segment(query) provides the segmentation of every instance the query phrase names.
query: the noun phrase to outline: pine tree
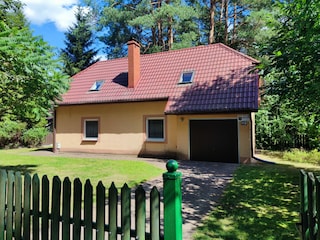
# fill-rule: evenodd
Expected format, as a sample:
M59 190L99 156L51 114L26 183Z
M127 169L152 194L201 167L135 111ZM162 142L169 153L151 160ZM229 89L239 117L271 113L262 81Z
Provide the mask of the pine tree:
M65 42L66 46L65 49L62 49L60 55L64 64L64 72L70 76L71 76L88 67L98 61L99 59L96 58L98 51L99 50L95 50L93 46L94 42L93 31L91 28L91 13L85 13L84 9L78 6L77 10L75 14L76 18L76 23L71 27L68 30L65 34L66 39Z

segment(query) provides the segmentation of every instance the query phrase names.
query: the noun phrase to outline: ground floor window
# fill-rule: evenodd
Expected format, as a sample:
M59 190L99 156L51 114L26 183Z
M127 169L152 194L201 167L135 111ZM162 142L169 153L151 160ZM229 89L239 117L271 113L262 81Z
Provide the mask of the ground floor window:
M99 120L97 119L84 119L84 131L83 136L84 134L84 140L90 140L95 141L93 140L98 140L99 128Z
M165 137L164 124L164 118L156 117L158 118L152 117L153 118L149 117L151 118L147 118L146 123L146 130L147 140L152 141L164 141Z

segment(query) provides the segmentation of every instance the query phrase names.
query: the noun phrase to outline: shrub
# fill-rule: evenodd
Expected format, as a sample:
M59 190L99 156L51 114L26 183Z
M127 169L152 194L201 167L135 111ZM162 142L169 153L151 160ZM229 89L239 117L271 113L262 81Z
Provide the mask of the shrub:
M3 118L0 122L0 147L3 148L14 148L19 146L21 137L26 128L26 124L18 121L13 121L7 118Z
M296 149L295 149L288 151L284 152L283 157L284 160L296 162L311 163L316 164L320 164L320 153L317 149L311 150L313 151L308 151Z
M22 140L24 145L30 147L36 147L42 144L42 143L44 139L48 133L47 129L43 127L35 127L30 129L29 129L23 133Z

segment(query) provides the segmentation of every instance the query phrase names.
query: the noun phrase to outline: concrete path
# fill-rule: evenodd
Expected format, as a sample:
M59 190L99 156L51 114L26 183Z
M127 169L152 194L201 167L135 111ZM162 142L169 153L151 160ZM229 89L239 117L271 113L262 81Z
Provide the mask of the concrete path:
M201 220L209 214L219 200L226 185L232 180L233 174L239 165L238 164L203 162L189 161L178 161L179 165L178 171L181 171L183 175L182 187L183 195L183 203L182 207L183 213L183 240L191 240L197 226L201 225ZM93 158L135 160L146 161L166 171L166 160L147 158L140 158L130 155L95 154L79 153L54 153L47 151L36 151L31 154L37 155L56 156L89 157ZM163 184L162 175L157 178L142 184L148 195L154 185L155 185L162 194Z

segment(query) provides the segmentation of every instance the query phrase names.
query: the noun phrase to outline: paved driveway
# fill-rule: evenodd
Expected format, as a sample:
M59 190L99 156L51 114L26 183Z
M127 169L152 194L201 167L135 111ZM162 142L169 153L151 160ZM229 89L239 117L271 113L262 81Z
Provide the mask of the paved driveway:
M192 239L192 235L196 228L200 224L202 219L207 216L217 203L218 202L225 187L231 180L234 172L240 164L203 162L191 161L178 161L179 165L178 171L181 171L183 175L182 187L183 193L183 203L182 207L183 213L183 239L186 240ZM92 154L82 153L59 153L55 154L48 151L38 151L31 153L35 155L60 156L85 157L89 157L109 159L126 159L146 161L159 167L166 171L166 160L162 160L149 158L137 158L131 155ZM148 196L148 194L153 186L156 186L162 194L163 184L162 175L158 178L151 180L143 184Z
M207 216L217 203L218 202L225 187L232 179L234 172L240 164L221 163L186 161L178 161L179 165L178 171L181 171L183 175L182 187L183 191L183 202L182 206L183 214L183 239L186 240L192 239L192 236L196 228L200 224L202 219ZM151 187L156 186L162 193L163 185L162 177L144 184L145 189L151 189ZM153 159L155 160L148 160L146 161L151 162L165 169L166 161L162 161Z

